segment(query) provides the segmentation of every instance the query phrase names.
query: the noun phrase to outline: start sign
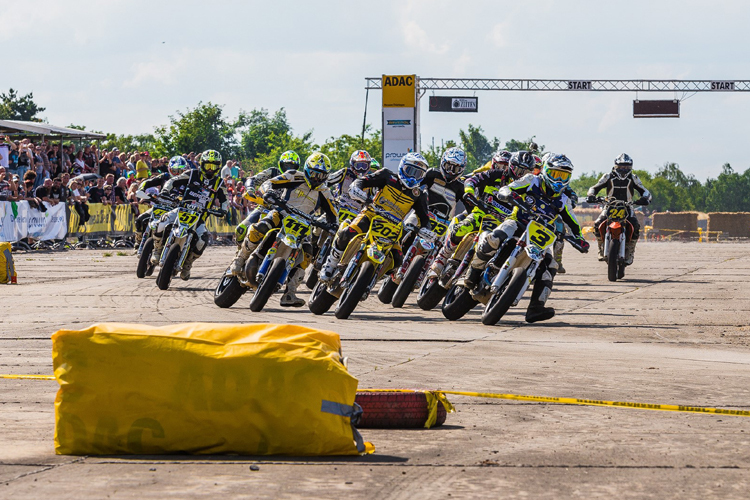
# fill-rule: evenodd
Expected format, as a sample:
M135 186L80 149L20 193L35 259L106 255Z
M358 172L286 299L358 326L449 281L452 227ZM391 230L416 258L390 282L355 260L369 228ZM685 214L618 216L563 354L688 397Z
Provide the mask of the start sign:
M383 107L403 107L412 108L416 107L416 75L383 75L381 83L383 98Z
M711 91L735 91L735 81L711 81L710 87Z

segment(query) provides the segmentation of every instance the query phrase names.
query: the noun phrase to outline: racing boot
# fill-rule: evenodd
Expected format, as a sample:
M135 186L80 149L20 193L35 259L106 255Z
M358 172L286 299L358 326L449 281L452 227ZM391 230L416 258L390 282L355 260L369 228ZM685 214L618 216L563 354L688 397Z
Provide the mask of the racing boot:
M474 260L472 263L464 279L464 285L466 289L472 290L476 287L481 277L483 271L483 267L474 267Z
M230 272L235 276L240 276L244 269L247 260L258 245L257 243L251 243L248 238L245 238L240 245L235 257L230 266Z
M563 266L562 261L563 252L564 248L564 240L561 242L555 242L555 259L558 265L557 273L561 274L565 274L567 272Z
M335 245L332 245L329 255L323 267L320 272L319 280L323 282L327 282L331 280L336 269L339 263L343 253L343 251L338 249Z
M534 286L525 318L528 323L534 323L551 319L555 314L554 308L544 306L552 290L552 282L555 274L555 270L545 269L541 277L534 281Z
M432 264L430 268L429 273L438 276L440 276L444 268L447 261L453 253L457 245L453 245L449 237L445 242Z
M598 250L598 260L601 261L605 261L604 250L604 243L602 239L597 238Z
M628 266L632 264L634 260L634 254L637 241L630 240L626 243L625 254L625 265Z
M191 251L186 258L180 273L180 278L185 281L186 281L190 278L190 274L193 262L199 258L200 254L194 253L196 252Z
M150 260L150 264L154 266L158 265L163 251L164 241L164 234L159 235L154 232L152 237L154 241L154 245Z
M304 277L304 270L297 266L293 271L287 283L287 287L286 291L282 296L280 300L280 306L285 307L301 307L305 305L305 300L296 296L296 292L299 285L302 281Z

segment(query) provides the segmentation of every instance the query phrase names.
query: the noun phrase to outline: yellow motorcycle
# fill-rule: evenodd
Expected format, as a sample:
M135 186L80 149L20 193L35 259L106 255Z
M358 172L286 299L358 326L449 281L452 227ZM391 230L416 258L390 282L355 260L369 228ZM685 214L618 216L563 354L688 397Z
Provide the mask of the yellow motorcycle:
M391 214L375 207L369 207L371 223L368 232L356 235L349 243L343 254L339 265L330 282L319 282L313 290L309 303L310 311L317 315L326 313L338 298L338 302L334 315L339 319L347 319L361 301L366 299L377 281L393 268L394 263L391 254L392 248L400 239L403 228L403 222L395 219Z

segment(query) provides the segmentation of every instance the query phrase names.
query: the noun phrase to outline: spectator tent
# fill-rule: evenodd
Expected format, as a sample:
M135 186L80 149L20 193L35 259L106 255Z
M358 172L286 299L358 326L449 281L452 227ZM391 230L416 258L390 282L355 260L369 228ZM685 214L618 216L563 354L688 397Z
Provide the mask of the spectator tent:
M53 140L59 140L61 144L63 140L88 140L93 139L100 140L107 137L103 134L85 131L66 127L61 127L39 122L8 120L0 120L0 135L19 136L38 136L44 138L49 138L50 142Z

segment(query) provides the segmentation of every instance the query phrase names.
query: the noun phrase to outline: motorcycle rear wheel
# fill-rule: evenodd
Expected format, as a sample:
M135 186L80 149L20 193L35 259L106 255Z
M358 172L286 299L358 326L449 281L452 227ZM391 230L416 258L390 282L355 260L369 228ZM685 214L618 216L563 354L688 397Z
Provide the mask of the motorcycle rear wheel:
M150 262L154 247L154 242L153 238L148 238L144 243L137 267L136 276L140 279L150 275L153 271L154 266Z
M392 302L394 294L399 286L391 279L391 276L386 276L379 290L377 295L379 300L384 304L388 304Z
M420 288L417 301L417 305L422 309L426 311L434 309L446 295L447 290L440 285L437 277L426 279Z
M345 290L340 299L339 304L335 311L336 318L341 319L348 319L364 295L372 280L375 270L372 262L366 261L360 267L355 279L348 289Z
M236 276L225 274L221 278L215 290L214 297L214 301L217 306L221 308L228 308L235 304L244 294L247 290L247 288L243 287Z
M392 299L391 304L394 308L401 308L414 289L424 266L426 260L424 255L420 255L413 259L402 280L395 292Z
M442 308L442 312L445 318L451 321L455 321L461 318L474 308L479 303L471 295L469 290L462 286L458 285L454 285L448 292L445 297Z

